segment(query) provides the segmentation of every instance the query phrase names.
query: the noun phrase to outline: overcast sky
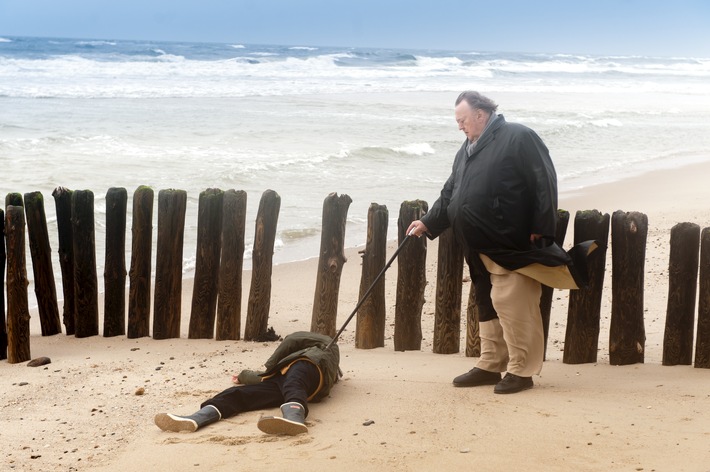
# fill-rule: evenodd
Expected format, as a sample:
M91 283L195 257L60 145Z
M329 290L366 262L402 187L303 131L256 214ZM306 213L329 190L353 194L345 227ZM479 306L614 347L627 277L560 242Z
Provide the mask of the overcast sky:
M125 0L115 1L93 0L0 0L0 36L32 36L98 39L131 39L220 42L252 44L375 47L519 52L533 52L710 57L710 1L702 0L484 0Z

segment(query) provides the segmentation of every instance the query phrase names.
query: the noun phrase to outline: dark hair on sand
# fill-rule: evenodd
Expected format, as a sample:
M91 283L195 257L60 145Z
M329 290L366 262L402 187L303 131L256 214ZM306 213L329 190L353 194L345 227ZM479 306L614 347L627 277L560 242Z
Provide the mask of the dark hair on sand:
M455 104L457 107L464 99L472 109L480 109L490 114L496 112L498 105L490 99L475 91L464 91L457 97Z

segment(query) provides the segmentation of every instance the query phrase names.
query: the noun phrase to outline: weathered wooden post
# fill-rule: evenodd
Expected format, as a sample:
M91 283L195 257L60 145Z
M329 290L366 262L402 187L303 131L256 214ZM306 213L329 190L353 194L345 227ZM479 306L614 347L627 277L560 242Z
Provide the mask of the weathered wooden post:
M255 224L255 234L252 255L252 277L247 309L247 317L245 325L245 340L252 341L268 331L268 317L270 306L272 263L277 224L280 207L280 196L274 191L269 189L262 194Z
M698 275L700 231L700 226L693 223L686 222L677 224L671 229L670 240L669 289L663 347L662 365L691 365L693 356L693 341L695 314L695 304Z
M463 249L456 239L450 227L439 236L435 314L435 321L433 345L433 353L446 354L460 352L460 336L463 266Z
M88 190L75 190L72 195L72 218L74 269L74 286L76 307L75 328L75 336L79 338L98 335L99 330L98 286L96 266L95 243L94 198L93 192Z
M699 269L699 282L698 289L699 293L698 302L698 316L696 340L695 362L694 365L697 368L710 368L710 228L707 227L702 230Z
M219 271L219 290L218 294L216 340L239 340L241 336L241 318L243 263L245 244L245 230L247 195L245 191L236 191L232 189L225 192L223 199L222 234L222 252Z
M10 206L18 206L24 208L24 204L22 194L15 192L6 194L5 203L6 208Z
M336 330L337 312L340 278L344 263L348 261L344 253L344 242L346 222L348 209L352 199L346 194L339 196L335 193L330 193L324 201L322 224L323 229L321 240L318 269L312 315L311 331L330 336L335 336Z
M359 295L360 301L386 264L388 213L387 206L371 203L368 212L368 222L366 244L365 249L361 252L363 261ZM385 294L385 276L383 275L371 292L368 298L364 300L357 313L355 344L356 348L369 349L380 347L384 347L386 317Z
M422 338L421 319L424 302L424 293L427 282L426 275L427 237L423 236L407 243L398 256L398 264L395 315L394 338L394 351L420 350ZM403 242L408 228L412 221L419 220L428 210L428 205L426 201L414 200L401 203L398 220L398 237L399 245Z
M17 363L26 361L31 359L30 342L30 319L27 290L28 284L26 269L25 246L25 227L24 210L22 206L8 205L6 209L6 222L5 226L7 245L7 296L8 310L7 323L8 353L7 358L9 363Z
M38 307L42 335L47 336L61 333L61 324L57 301L57 297L51 258L51 251L45 213L43 195L39 192L31 192L24 195L27 230L34 277L34 284Z
M589 240L596 240L602 245L593 252L587 259L587 266L589 278L589 287L576 290L571 290L569 296L568 314L563 357L563 363L571 364L592 363L597 362L598 344L600 328L601 308L609 234L610 218L609 213L603 214L596 210L576 212L574 224L574 245Z
M648 231L648 220L645 214L637 212L625 212L618 210L613 213L611 223L612 253L612 310L610 326L610 339L609 343L610 365L625 365L644 362L645 346L645 331L643 315L645 251Z
M56 187L52 194L55 200L58 234L58 253L62 277L62 284L64 300L62 321L65 326L65 331L67 335L75 335L76 306L74 288L74 266L73 243L73 233L71 217L71 211L72 191L63 187Z
M475 289L473 281L470 281L469 288L469 295L467 305L467 330L465 356L468 357L480 357L481 353L480 336L480 313L475 293Z
M153 339L180 338L180 333L182 283L183 246L187 195L185 190L165 189L159 192L158 199L158 228L157 243L153 331Z
M549 336L549 332L550 318L554 288L542 284L541 288L540 311L542 316L544 337L544 354L543 359L546 359L547 343ZM569 211L558 209L557 214L557 223L556 228L555 241L558 245L563 246L569 222Z
M127 192L125 188L118 188L112 187L106 193L106 222L104 282L105 289L104 308L104 337L116 336L125 334L126 303L125 298L126 284L125 241L127 201Z
M150 309L152 254L152 235L154 192L152 188L145 186L140 186L134 191L132 207L132 242L131 261L129 273L129 293L127 338L137 338L149 336L150 326Z
M8 345L6 324L5 297L5 290L0 288L0 360L7 359L7 349ZM0 287L5 287L6 254L5 247L5 215L4 210L0 208Z
M188 335L189 339L210 339L214 337L221 248L222 218L224 192L218 189L207 189L199 194L196 260L192 298L191 314Z

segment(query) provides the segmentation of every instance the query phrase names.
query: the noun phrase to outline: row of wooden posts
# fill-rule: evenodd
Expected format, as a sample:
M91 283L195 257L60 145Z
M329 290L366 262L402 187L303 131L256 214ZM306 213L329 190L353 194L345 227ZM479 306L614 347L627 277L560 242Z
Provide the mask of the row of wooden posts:
M645 332L643 316L644 268L648 221L643 213L617 211L610 217L595 210L576 213L574 224L574 244L594 238L602 246L588 258L590 287L570 291L563 363L596 363L600 328L602 293L611 220L612 272L612 296L609 354L610 364L620 365L644 362ZM242 275L247 196L244 191L208 189L199 194L196 262L188 338L235 340L241 338ZM13 364L31 359L25 247L25 224L28 235L42 336L62 333L42 194L38 192L23 195L15 193L6 196L6 216L0 211L0 229L5 235L5 244L0 244L0 266L3 278L7 261L7 325L1 296L0 357ZM149 335L154 190L141 185L133 194L131 269L126 273L125 248L127 193L124 188L110 188L106 195L106 244L103 336L127 335L130 339ZM695 367L710 368L710 229L689 223L681 223L671 229L669 291L663 349L663 365L692 364L695 303L700 271ZM63 319L67 336L85 337L99 334L98 288L94 236L94 194L89 190L73 191L60 187L54 190L64 302ZM180 338L183 242L187 196L184 190L167 189L159 192L152 338L157 339ZM351 197L332 193L324 201L320 252L310 330L331 336L335 335L340 277L345 260L344 243L346 218ZM247 306L244 340L259 340L267 331L271 292L272 259L281 196L269 189L262 194L256 219L250 291ZM439 237L433 345L435 353L459 353L464 257L450 230ZM421 321L426 283L426 237L409 242L399 254L394 331L394 350L421 350ZM368 211L367 240L363 255L360 297L370 288L386 261L388 209L373 202ZM356 313L355 346L365 349L385 346L385 285L383 277ZM470 290L467 311L466 356L479 356L478 316L474 290ZM424 215L428 208L426 201L403 201L398 217L398 240L403 241L408 224ZM544 286L540 304L547 345L553 289ZM559 210L556 240L562 245L568 228L569 212ZM126 274L129 280L126 332Z

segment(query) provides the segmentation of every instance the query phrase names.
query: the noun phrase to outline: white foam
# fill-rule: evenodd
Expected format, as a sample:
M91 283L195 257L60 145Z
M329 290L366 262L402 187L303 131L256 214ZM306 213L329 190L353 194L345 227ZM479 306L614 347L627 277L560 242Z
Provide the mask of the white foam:
M394 151L402 153L409 154L417 156L421 156L429 154L433 154L436 152L429 143L413 143L408 145L393 148Z

